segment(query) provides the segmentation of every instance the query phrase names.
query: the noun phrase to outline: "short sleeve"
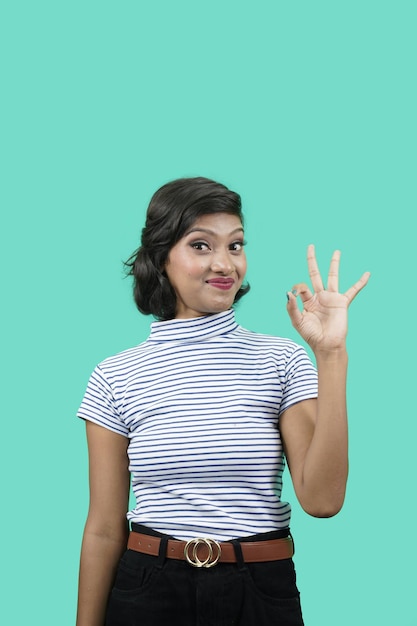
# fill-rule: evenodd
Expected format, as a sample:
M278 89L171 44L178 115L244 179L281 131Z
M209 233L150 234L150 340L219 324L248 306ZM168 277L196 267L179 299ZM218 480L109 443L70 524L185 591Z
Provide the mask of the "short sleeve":
M98 365L94 370L89 380L85 394L77 414L81 419L88 420L127 437L129 432L127 427L119 413L111 386L108 382L103 371Z
M297 346L290 356L286 365L285 380L282 400L279 413L280 414L294 404L302 401L308 399L316 398L318 393L318 384L317 371L306 351L302 346Z

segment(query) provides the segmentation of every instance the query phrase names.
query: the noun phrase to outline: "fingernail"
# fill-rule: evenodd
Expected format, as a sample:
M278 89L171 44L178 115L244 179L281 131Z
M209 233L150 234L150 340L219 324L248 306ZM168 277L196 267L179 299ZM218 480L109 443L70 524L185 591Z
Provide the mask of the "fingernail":
M288 303L290 299L290 298L288 293L286 293L287 301Z
M297 291L298 290L294 289L290 292L295 296L297 296Z

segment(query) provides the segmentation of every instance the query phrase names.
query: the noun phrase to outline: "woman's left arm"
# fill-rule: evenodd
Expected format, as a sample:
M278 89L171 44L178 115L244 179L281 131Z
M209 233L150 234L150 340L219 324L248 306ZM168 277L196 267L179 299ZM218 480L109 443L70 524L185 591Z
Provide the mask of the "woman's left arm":
M280 430L287 460L297 498L306 512L317 517L329 517L335 515L343 506L348 472L348 439L346 397L347 352L346 345L348 308L353 299L367 283L370 275L368 271L343 295L338 290L340 252L336 250L331 260L326 290L323 284L315 256L314 246L309 246L307 260L313 291L304 283L297 284L288 296L288 311L293 325L314 352L318 371L318 400L306 400L291 406L280 417ZM296 300L299 295L304 309L299 311Z

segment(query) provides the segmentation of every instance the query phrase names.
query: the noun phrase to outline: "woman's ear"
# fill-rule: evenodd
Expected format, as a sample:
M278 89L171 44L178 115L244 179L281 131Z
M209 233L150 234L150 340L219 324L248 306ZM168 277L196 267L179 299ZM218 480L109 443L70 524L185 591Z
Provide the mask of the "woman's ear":
M169 263L169 254L165 261L160 267L159 270L163 276L167 277L166 270L166 268Z

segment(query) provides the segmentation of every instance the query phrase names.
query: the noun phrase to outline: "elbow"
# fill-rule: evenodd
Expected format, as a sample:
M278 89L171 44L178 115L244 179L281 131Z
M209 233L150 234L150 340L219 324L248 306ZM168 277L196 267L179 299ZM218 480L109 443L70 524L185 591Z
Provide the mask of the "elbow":
M313 507L303 507L306 512L311 516L317 518L330 518L335 516L339 513L342 508L342 505L338 506L331 506Z
M300 502L301 505L304 511L311 516L317 518L330 518L336 516L342 509L344 501L344 494L340 496L332 498L326 498L320 499L318 498L308 502Z

